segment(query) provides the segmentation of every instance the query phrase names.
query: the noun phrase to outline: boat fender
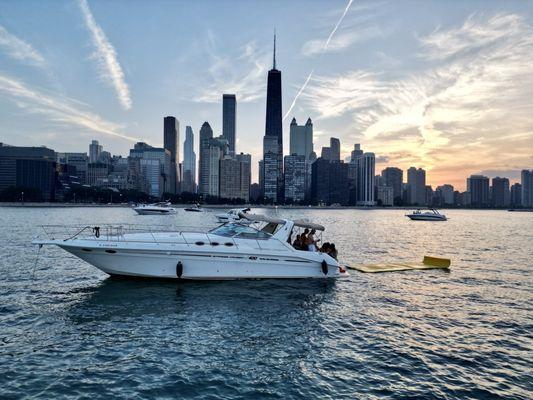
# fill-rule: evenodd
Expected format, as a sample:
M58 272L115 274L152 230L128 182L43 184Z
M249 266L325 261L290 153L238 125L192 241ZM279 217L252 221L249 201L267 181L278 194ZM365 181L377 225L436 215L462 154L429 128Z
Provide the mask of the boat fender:
M326 261L324 259L321 264L322 271L326 276L328 273L328 265Z
M183 273L183 265L181 261L179 261L176 266L176 275L180 280Z
M100 236L100 228L99 226L95 226L94 228L93 226L93 231L96 238L99 238Z

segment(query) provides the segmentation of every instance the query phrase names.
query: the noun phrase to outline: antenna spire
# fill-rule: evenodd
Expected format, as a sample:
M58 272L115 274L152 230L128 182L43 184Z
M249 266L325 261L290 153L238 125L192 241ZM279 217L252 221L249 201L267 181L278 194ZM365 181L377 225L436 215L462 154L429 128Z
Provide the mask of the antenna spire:
M275 71L276 67L276 31L274 28L274 40L273 57L273 68Z

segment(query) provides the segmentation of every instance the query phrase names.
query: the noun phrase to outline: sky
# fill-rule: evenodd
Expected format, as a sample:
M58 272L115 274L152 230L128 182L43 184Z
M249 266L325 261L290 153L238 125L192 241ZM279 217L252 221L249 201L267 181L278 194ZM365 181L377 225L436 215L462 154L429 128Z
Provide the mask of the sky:
M95 138L111 153L126 156L137 140L162 147L164 116L172 115L179 118L183 143L186 124L194 129L196 150L201 123L208 121L217 136L222 130L222 93L237 94L237 152L252 153L253 181L257 181L257 163L261 156L265 122L267 72L272 66L273 31L277 31L277 68L282 71L285 154L289 146L289 124L294 116L301 125L311 116L314 126L314 148L318 154L332 136L340 139L343 159L349 155L355 143L376 154L376 173L388 166L425 168L430 185L449 183L463 191L468 175L476 173L519 180L520 169L533 167L533 1L425 1L333 1L262 1L72 0L45 2L38 0L0 0L0 141L11 145L46 146L57 151L88 151L89 142Z

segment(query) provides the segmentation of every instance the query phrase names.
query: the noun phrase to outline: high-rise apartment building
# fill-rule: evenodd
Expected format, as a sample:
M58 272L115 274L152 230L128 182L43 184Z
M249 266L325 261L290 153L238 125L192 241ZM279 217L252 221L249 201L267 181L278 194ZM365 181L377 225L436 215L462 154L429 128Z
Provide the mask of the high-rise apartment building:
M263 153L264 166L263 171L263 190L264 196L276 203L281 201L284 194L283 189L283 136L282 113L282 92L281 71L276 69L276 35L274 38L273 67L268 73L267 86L266 116L265 135ZM276 165L271 165L272 161L272 151L276 150ZM272 140L266 138L276 138L276 147ZM275 178L275 188L273 186ZM275 196L272 191L276 192ZM265 187L268 183L269 187Z
M453 205L454 203L454 188L452 185L448 184L443 184L445 185L438 186L435 190L439 205L444 206L449 205Z
M514 207L520 207L522 204L522 187L520 183L515 183L511 186L510 193L510 205Z
M220 135L219 137L213 138L209 140L208 149L208 168L207 191L207 195L215 197L220 197L220 161L224 159L228 154L229 148L228 141Z
M164 148L170 152L170 165L168 178L167 176L169 192L173 193L177 193L179 186L179 165L180 161L179 156L179 122L174 116L168 116L164 118Z
M508 207L510 204L510 193L509 178L504 178L496 177L492 179L491 196L491 205L494 207Z
M478 175L471 175L467 180L467 191L469 194L470 201L470 205L474 207L485 207L489 206L489 178L484 176Z
M139 159L140 174L142 179L141 186L145 192L149 193L153 197L161 198L165 192L171 192L171 180L170 180L172 164L171 161L171 154L169 150L164 148L156 148L142 142L135 144L133 149L130 150L130 158L135 159Z
M285 202L291 202L295 203L304 201L308 192L308 188L310 184L310 180L308 162L305 155L292 154L284 157Z
M263 196L267 202L277 203L282 200L279 196L278 189L280 188L279 179L280 169L278 165L279 147L279 141L276 136L266 135L263 139L263 153L262 176L262 181L263 185L262 190Z
M392 187L393 191L393 198L395 204L401 204L402 194L403 172L400 168L392 167L388 167L383 170L381 174L384 182L383 181L384 186ZM361 149L355 149L352 153L352 158L357 157L354 153Z
M58 164L70 165L76 168L76 176L78 177L81 184L85 184L87 179L87 167L89 162L89 158L87 153L81 153L63 152L61 153L56 153L57 160L56 160Z
M194 134L192 129L189 125L186 128L186 137L184 143L184 153L182 169L182 185L181 190L192 193L196 192L196 154L194 150Z
M533 170L521 170L521 184L522 206L525 207L533 207Z
M222 136L228 141L229 147L229 154L234 155L236 151L235 146L236 148L236 96L233 94L223 94L223 107L222 130Z
M426 198L426 171L421 168L410 167L407 172L407 200L409 204L414 205L422 206L427 205Z
M227 199L241 199L248 203L250 196L251 164L251 155L249 154L240 153L234 156L226 155L220 162L220 197Z

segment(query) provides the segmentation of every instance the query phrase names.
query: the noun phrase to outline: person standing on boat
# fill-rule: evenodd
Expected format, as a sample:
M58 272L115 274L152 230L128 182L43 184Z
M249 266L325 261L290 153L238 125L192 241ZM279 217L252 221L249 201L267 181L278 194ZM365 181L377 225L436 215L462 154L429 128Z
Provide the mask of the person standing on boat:
M308 250L308 239L309 229L305 228L303 233L300 236L300 244L301 250Z
M313 228L307 237L307 241L308 249L309 251L316 252L317 250L316 244L317 242L314 237L315 231Z

